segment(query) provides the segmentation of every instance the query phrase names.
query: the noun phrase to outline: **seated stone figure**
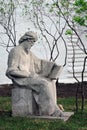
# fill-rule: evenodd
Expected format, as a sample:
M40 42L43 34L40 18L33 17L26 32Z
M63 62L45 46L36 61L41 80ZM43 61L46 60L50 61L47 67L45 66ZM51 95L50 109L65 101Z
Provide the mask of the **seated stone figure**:
M59 66L53 62L48 61L40 59L33 54L30 50L31 48L37 40L37 34L31 31L29 31L22 36L19 41L19 45L15 47L10 51L8 59L8 67L6 73L6 74L12 81L14 85L13 94L12 93L13 111L13 115L23 115L21 116L30 115L38 115L51 116L55 116L59 117L63 116L63 113L59 108L56 102L56 89L55 82L57 78L58 78L62 67L60 66Z

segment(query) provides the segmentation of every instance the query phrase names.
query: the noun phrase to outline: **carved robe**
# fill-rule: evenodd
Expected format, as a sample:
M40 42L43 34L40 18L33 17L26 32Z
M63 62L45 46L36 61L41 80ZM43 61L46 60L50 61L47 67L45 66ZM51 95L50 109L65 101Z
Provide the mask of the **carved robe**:
M39 114L42 115L50 115L54 113L57 109L58 110L60 114L61 112L58 107L56 103L56 94L55 81L51 79L55 79L58 78L61 70L61 66L57 66L54 62L50 62L45 60L40 59L34 55L31 51L27 51L27 52L20 46L16 46L18 47L13 48L10 53L8 59L8 68L6 72L6 74L11 80L12 78L13 83L17 85L19 87L23 87L31 89L33 91L33 95L36 102L39 108Z

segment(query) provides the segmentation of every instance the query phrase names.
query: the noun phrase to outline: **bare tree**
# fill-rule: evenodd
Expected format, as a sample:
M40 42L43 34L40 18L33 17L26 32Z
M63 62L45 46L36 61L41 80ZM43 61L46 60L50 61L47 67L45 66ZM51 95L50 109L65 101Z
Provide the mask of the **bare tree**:
M73 56L72 59L72 64L73 76L74 78L79 84L77 88L76 95L76 111L78 111L78 97L79 87L81 90L82 104L81 108L83 112L84 106L84 84L83 86L84 78L85 68L86 64L87 54L86 47L84 41L83 41L79 32L79 28L84 27L82 26L87 27L87 6L87 1L85 0L73 0L75 1L67 0L52 0L49 2L50 1L36 0L31 0L30 5L25 5L26 11L26 13L31 17L29 17L32 21L36 27L38 27L41 32L42 35L45 39L49 47L50 53L50 60L55 61L56 59L59 55L58 43L60 39L62 39L64 43L66 50L65 62L64 66L66 64L67 52L67 45L65 40L64 33L68 34L70 38L70 41L72 45ZM81 81L76 75L75 65L76 61L76 50L74 45L78 46L78 47L85 55L83 62L83 66L82 69L78 70L81 75ZM75 35L77 40L76 41L74 44L73 39L73 35ZM55 52L55 47L57 51L57 53L55 57L53 57L53 53ZM82 33L85 35L85 28ZM51 39L51 42L48 40ZM54 28L54 32L53 30L52 28ZM32 13L33 15L33 16L31 15ZM62 25L60 24L63 23ZM46 20L47 18L47 22Z
M71 40L70 40L72 44L73 53L72 64L73 72L73 76L79 84L78 88L77 86L76 99L76 111L78 111L78 97L79 87L81 90L82 104L81 108L83 112L84 108L84 83L83 85L84 81L84 75L86 64L87 54L86 45L83 41L81 37L81 36L83 33L85 37L85 32L86 28L85 27L82 31L81 29L82 33L81 31L82 34L80 36L79 29L80 28L82 27L80 26L86 27L87 25L86 26L87 21L86 17L87 7L87 1L85 0L76 0L72 2L73 1L66 0L68 1L63 0L62 3L60 0L60 2L57 0L56 3L55 3L62 16L66 22L68 27L69 27L70 30L69 30L68 34L71 35ZM74 45L75 43L77 47L78 46L79 48L85 55L83 62L83 66L82 69L79 70L79 72L81 75L81 81L77 78L75 70L76 53L76 51ZM76 36L77 40L74 44L72 40L73 38L73 33ZM62 6L62 10L61 8Z
M65 21L62 25L61 20L61 16L59 15L57 15L57 8L55 11L54 8L55 5L53 5L54 2L52 1L49 3L45 1L41 0L31 0L31 1L28 6L28 2L26 5L25 3L25 12L28 16L30 21L31 20L33 22L35 27L39 29L41 33L43 38L44 38L46 42L45 44L47 44L49 48L50 53L50 57L49 60L56 61L56 60L58 57L60 53L59 49L60 39L63 41L65 47L66 55L65 53L65 58L64 67L66 63L67 51L67 49L66 42L63 36L65 28L66 28L66 23ZM54 54L55 52L55 56Z
M16 0L17 1L11 0L7 0L9 1L5 0L4 1L2 0L0 2L0 26L2 29L0 32L0 42L1 40L0 46L6 47L6 49L9 53L9 47L17 46L16 45L16 37L15 22L16 22L15 13L16 6L18 1ZM7 38L7 42L6 40Z

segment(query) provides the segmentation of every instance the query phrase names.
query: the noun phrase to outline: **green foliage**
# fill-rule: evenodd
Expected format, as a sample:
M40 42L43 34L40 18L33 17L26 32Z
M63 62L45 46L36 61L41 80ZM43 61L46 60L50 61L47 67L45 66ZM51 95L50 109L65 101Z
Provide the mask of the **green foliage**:
M72 35L73 33L74 32L70 29L68 29L67 31L66 29L65 35Z
M87 1L85 0L75 0L75 1L74 5L78 7L86 7L87 5ZM86 9L87 11L87 8L85 8Z
M49 12L53 12L53 8L51 7L49 11Z
M87 1L85 0L75 0L75 2L73 6L75 7L75 12L76 14L73 19L75 22L82 26L86 26L87 14Z
M62 6L63 7L68 8L69 6L69 1L67 0L61 0L60 2Z
M0 14L3 14L10 13L11 10L11 14L14 9L15 9L15 5L14 1L10 0L6 1L1 0L0 3Z
M49 5L49 3L47 3L44 5L48 7Z
M78 16L74 16L73 19L75 22L82 26L86 25L85 24L85 20L84 17Z
M0 97L0 111L5 111L3 110L7 111L11 111L11 98L9 97Z

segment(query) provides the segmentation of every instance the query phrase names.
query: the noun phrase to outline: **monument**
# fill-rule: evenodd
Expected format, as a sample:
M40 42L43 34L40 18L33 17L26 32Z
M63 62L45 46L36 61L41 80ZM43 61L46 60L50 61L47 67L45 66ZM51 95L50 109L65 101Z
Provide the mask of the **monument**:
M56 88L55 83L57 78L59 78L60 73L62 69L62 66L58 66L57 64L53 62L40 59L31 52L31 48L37 40L37 34L34 32L31 31L27 32L21 37L19 41L19 45L13 48L10 52L8 58L8 67L6 73L7 76L12 80L14 87L12 90L12 112L13 116L46 116L59 117L63 117L64 115L64 113L60 109L57 104L56 99Z

